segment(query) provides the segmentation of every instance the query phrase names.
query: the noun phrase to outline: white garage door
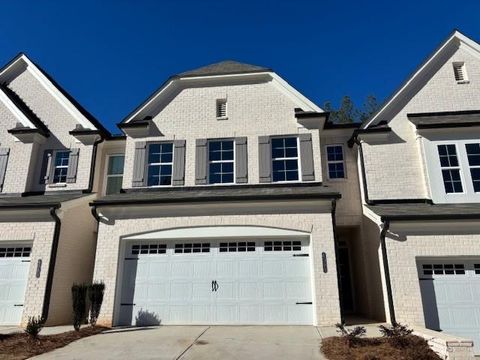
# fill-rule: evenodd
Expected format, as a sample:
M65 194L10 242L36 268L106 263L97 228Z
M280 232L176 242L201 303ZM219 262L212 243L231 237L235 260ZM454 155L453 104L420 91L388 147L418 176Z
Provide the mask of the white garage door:
M458 259L450 259L441 261L423 261L419 263L419 270L420 282L426 326L428 328L441 331L469 339L474 341L477 353L480 349L480 259L467 261Z
M308 240L229 240L227 241L204 241L200 242L182 241L135 242L127 244L124 265L120 308L118 323L123 325L174 324L313 324L313 315L309 251Z
M16 325L20 324L22 315L25 293L30 263L31 246L7 245L0 244L0 325Z

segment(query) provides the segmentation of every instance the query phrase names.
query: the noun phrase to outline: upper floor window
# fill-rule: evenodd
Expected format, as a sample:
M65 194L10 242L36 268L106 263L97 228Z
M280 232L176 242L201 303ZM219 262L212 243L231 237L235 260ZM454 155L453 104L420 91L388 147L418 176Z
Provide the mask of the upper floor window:
M173 143L153 143L148 145L147 178L147 186L163 186L172 184L173 151Z
M227 117L227 100L225 99L217 99L216 104L216 117L219 119L226 119Z
M468 83L468 79L467 74L466 67L464 62L454 62L453 65L454 76L457 83L460 84L464 83Z
M440 160L440 163L445 191L447 193L463 193L463 188L462 181L460 171L460 166L457 154L456 144L443 144L438 146L438 152Z
M474 190L474 192L480 192L480 144L478 143L465 144L468 162L470 169L470 174Z
M69 163L70 151L56 151L55 154L54 162L53 179L53 183L67 183L67 176Z
M342 145L326 145L327 159L328 175L329 179L345 179L345 165L344 154Z
M106 187L105 191L106 195L119 193L122 187L123 176L124 166L124 154L117 154L115 155L110 155L108 158L108 163L106 179Z
M208 140L208 159L209 165L208 182L209 184L226 183L234 183L234 140Z
M271 139L272 167L272 178L273 182L295 181L299 181L299 167L298 144L298 137L283 137L281 138L277 137Z

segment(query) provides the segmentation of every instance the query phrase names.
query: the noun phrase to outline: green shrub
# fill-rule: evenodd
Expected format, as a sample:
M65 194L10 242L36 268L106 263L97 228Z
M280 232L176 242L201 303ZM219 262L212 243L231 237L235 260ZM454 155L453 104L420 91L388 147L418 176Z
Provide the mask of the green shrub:
M348 329L343 321L342 323L338 323L335 325L342 338L344 338L348 346L350 347L354 345L359 343L361 337L365 335L366 331L365 327L361 326L357 326L352 329Z
M103 282L95 282L88 287L88 297L90 304L90 316L89 321L91 326L95 326L100 312L103 300L104 295L105 285Z
M45 321L41 316L37 316L37 317L33 316L28 318L27 327L26 325L25 332L28 334L33 338L37 338L45 323Z
M86 322L87 313L86 298L88 286L84 284L73 284L71 289L72 295L73 317L73 325L75 330L78 331L80 330L80 326Z
M382 335L384 337L393 345L391 346L400 347L406 347L409 343L409 338L413 331L414 330L410 329L405 325L395 322L390 326L380 325L379 328Z

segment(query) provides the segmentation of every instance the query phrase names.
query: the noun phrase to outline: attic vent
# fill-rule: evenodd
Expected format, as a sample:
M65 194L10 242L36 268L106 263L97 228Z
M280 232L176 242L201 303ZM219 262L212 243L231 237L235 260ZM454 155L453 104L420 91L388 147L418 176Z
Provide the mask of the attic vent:
M466 83L468 82L465 64L464 62L456 62L458 63L453 63L453 67L455 79L457 83Z
M216 117L220 119L226 119L227 117L227 100L225 99L217 99L216 106Z

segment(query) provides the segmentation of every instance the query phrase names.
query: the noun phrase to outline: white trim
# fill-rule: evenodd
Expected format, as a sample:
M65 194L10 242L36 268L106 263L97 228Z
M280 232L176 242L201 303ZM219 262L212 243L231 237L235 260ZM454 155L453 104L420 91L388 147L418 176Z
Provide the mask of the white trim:
M106 160L103 180L104 178L102 189L102 194L106 195L106 192L108 184L108 177L112 175L109 175L108 173L108 169L109 165L110 157L119 156L123 156L125 161L125 153L113 153L111 154L106 154ZM123 178L125 169L124 167L123 171L122 176L121 174L123 180ZM117 174L113 176L121 176ZM125 162L124 164L125 167Z
M3 90L0 90L0 100L15 117L18 121L22 123L23 126L34 129L37 127L21 112L4 92Z
M431 64L434 59L438 57L441 52L453 42L451 41L458 40L462 44L466 45L468 50L472 49L476 54L477 58L480 54L480 45L474 41L470 39L458 31L455 31L440 47L437 51L435 51L419 69L410 77L400 89L396 91L389 101L384 104L380 109L363 127L364 129L368 128L371 124L375 122L380 115L394 102L399 98L406 88L408 88L415 79Z
M291 183L295 183L302 182L301 156L300 149L300 143L298 135L275 135L270 137L271 157L270 162L271 160L271 182L272 184ZM295 158L297 161L297 170L298 180L292 180L274 181L273 176L273 164L274 160L294 160ZM295 137L297 142L297 154L296 158L292 157L274 158L273 155L273 144L272 139L281 139L292 138Z
M238 238L247 237L274 237L297 236L309 236L309 233L302 231L267 227L255 226L201 226L195 227L178 228L155 231L147 233L128 236L122 238L122 240L137 240L160 239L180 239L225 238L234 237Z
M207 185L229 185L236 184L236 143L234 138L217 138L219 139L213 138L215 139L208 139L207 142ZM219 182L221 183L210 183L210 163L228 163L233 162L233 182L227 183ZM223 141L231 141L233 145L233 160L218 160L210 161L210 142L221 142Z
M22 54L18 59L0 73L0 76L8 72L11 67L15 66L18 61L22 61L27 64L26 70L30 72L40 83L64 108L71 115L86 129L98 130L55 86L53 84L37 67L26 55Z
M145 175L146 179L144 187L148 188L165 187L173 187L173 175L175 156L175 145L173 140L171 141L147 142L146 147ZM164 185L159 184L157 185L148 185L149 169L150 165L154 166L158 166L161 168L162 165L171 165L171 173L170 178L171 176L170 184ZM172 148L172 161L163 163L161 161L158 163L149 163L148 156L149 158L149 149L151 145L162 145L171 144Z

